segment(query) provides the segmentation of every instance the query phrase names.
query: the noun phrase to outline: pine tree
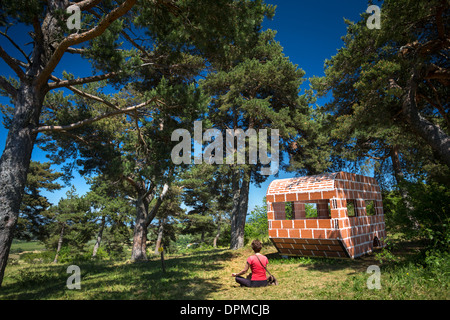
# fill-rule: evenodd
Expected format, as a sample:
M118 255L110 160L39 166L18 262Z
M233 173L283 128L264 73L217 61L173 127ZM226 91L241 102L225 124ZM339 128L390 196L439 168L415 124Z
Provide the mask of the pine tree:
M51 205L47 198L40 193L44 190L51 192L63 188L60 184L55 181L62 177L62 173L56 172L50 169L51 165L49 162L43 163L31 161L26 184L22 201L16 229L15 237L19 239L29 240L34 239L43 240L48 236L46 232L46 226L49 222L49 218L46 216L45 212Z
M226 136L227 129L236 131L240 129L246 132L253 129L257 132L267 129L278 130L279 134L277 143L292 155L291 169L299 171L318 167L318 163L322 163L326 157L315 163L316 157L308 165L307 158L301 159L300 154L316 149L314 142L318 139L309 133L315 126L309 105L309 101L306 95L299 95L299 87L303 81L304 71L293 65L283 53L281 45L274 40L275 32L271 30L263 31L257 29L245 46L237 47L227 62L217 66L217 71L206 78L201 85L213 98L208 115L209 121ZM236 146L230 146L235 149L232 163L227 163L232 183L233 208L231 214L231 249L241 248L244 244L244 236L245 224L248 208L249 187L251 182L258 185L267 179L268 175L261 171L263 167L261 163L251 164L248 157L243 165L236 162ZM275 164L276 169L271 174L276 174L281 163L282 152ZM249 157L250 145L246 144L244 153ZM303 141L295 148L291 148L297 141ZM269 18L273 13L272 9L267 11Z
M335 155L359 163L371 159L376 163L375 172L380 177L384 177L386 172L392 173L396 183L400 185L412 175L422 175L425 171L426 175L442 180L443 176L448 176L450 160L450 146L448 112L448 105L444 102L448 94L449 72L447 52L449 47L447 22L449 11L448 1L403 1L384 1L381 10L381 29L369 29L366 24L368 14L362 14L362 19L356 23L345 21L348 25L347 34L343 39L345 44L336 55L326 62L326 76L321 79L313 79L314 84L319 93L333 92L332 101L322 110L330 115L328 128L333 140Z
M223 60L229 45L235 42L239 35L249 32L255 28L254 17L264 11L263 1L240 1L224 0L212 2L208 0L167 1L157 0L150 3L127 0L116 6L110 1L89 0L75 2L81 13L81 30L68 29L66 9L72 3L68 1L42 1L34 0L29 2L1 1L0 22L2 26L9 24L25 24L31 31L33 47L30 55L5 32L1 34L17 48L21 54L20 58L13 57L0 46L0 57L14 70L14 78L0 77L1 93L10 97L15 108L14 113L8 121L10 126L5 148L0 163L0 282L2 280L25 183L32 150L38 133L57 133L65 136L66 140L74 139L84 143L88 141L73 131L84 126L107 118L125 114L131 115L137 110L151 104L155 106L159 104L154 96L146 99L146 93L134 99L130 97L125 104L112 101L101 92L95 92L90 84L107 80L113 88L122 87L129 82L134 82L136 90L150 87L150 91L157 87L163 77L169 79L175 73L177 79L192 80L191 64L197 71L204 58L210 59L209 64ZM78 55L90 64L100 74L79 78L69 73L56 74L55 70L65 53ZM57 99L48 92L59 88L66 88L78 96L70 102L61 92ZM169 62L178 61L186 54L190 57L200 52L201 59L190 58L190 65ZM142 41L132 35L138 29L147 41ZM141 219L139 233L144 234L146 219ZM63 152L76 154L78 150L73 146ZM90 109L92 103L103 104L104 108ZM138 260L144 258L143 247L139 248ZM44 111L44 101L49 102ZM102 165L97 158L97 165Z
M101 36L108 27L128 12L135 4L137 0L127 0L117 7L109 4L99 10L100 1L94 0L76 2L86 23L81 30L69 30L65 22L68 18L65 13L70 1L41 1L35 0L23 2L5 0L0 3L0 26L7 30L0 35L18 49L19 56L13 56L0 45L0 56L14 73L9 77L0 76L0 94L9 97L14 107L14 112L9 124L9 129L4 150L0 159L0 284L1 284L8 258L9 251L17 221L33 148L38 132L52 128L41 126L40 118L44 99L47 93L53 89L102 80L115 76L119 70L112 70L108 73L80 78L74 78L62 80L54 73L64 54L71 52L76 54L82 52L77 46ZM28 28L27 32L31 37L32 46L26 47L26 42L19 44L7 34L8 27L19 23ZM96 17L92 14L85 14L89 10L95 13ZM94 119L83 119L89 122ZM115 113L125 112L116 110ZM25 35L20 39L26 39Z
M122 186L118 183L113 183L101 175L88 180L91 187L90 191L86 194L86 198L90 206L90 215L97 227L95 242L92 253L92 257L96 257L98 249L106 241L108 251L118 255L122 254L124 246L129 245L130 233L130 226L133 220L134 212L132 202L127 198Z
M222 232L224 226L229 220L229 215L231 211L232 198L230 192L230 184L231 180L225 175L228 170L224 165L213 165L205 164L193 165L181 175L178 184L183 186L183 202L189 208L183 220L184 227L182 233L189 234L200 235L199 242L205 243L208 236L213 235L212 246L217 246L217 242Z
M47 227L51 236L45 240L46 246L56 250L56 254L53 263L59 262L57 261L63 245L72 249L73 256L82 255L87 248L87 242L92 239L95 229L95 225L93 220L89 213L89 203L85 197L80 197L77 193L74 186L66 193L66 198L61 199L57 205L51 207L47 210L47 214L52 221Z

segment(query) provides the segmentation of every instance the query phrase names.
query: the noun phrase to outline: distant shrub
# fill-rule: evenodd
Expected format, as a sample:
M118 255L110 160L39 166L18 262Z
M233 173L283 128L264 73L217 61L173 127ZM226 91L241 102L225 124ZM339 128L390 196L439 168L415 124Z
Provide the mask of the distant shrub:
M102 260L110 258L110 256L107 251L106 251L104 247L99 247L97 250L96 254L95 259ZM91 252L90 254L92 254Z
M26 267L28 268L23 268L18 270L17 274L14 277L21 285L26 287L29 286L33 286L45 283L51 279L51 277L47 274L42 272L38 272L38 271L32 268Z
M24 253L20 255L20 260L29 263L33 264L34 263L51 263L54 259L55 255L55 251L46 250L44 251L39 252L33 253L35 252L30 252Z
M432 182L426 183L419 182L417 183L409 183L404 185L408 194L407 200L411 209L407 209L404 202L400 196L398 191L391 191L383 196L383 204L385 212L386 221L386 225L389 230L401 232L409 239L415 239L419 238L425 241L426 246L425 251L432 250L446 251L450 244L450 203L448 200L450 197L450 189L443 185Z
M245 244L255 239L257 239L265 243L269 242L268 232L267 209L265 203L261 206L255 206L255 208L250 214L247 220L245 227Z

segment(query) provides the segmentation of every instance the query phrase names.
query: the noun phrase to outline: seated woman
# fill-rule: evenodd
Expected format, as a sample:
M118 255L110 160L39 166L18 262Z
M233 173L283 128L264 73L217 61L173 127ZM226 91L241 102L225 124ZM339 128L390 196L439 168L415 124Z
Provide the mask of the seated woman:
M248 258L244 269L238 273L232 273L232 276L235 277L236 282L242 286L251 287L262 287L268 285L265 268L268 263L268 258L260 253L262 246L261 242L258 240L254 240L251 245L255 255L253 255ZM251 279L247 279L240 276L247 272L250 267L252 274Z

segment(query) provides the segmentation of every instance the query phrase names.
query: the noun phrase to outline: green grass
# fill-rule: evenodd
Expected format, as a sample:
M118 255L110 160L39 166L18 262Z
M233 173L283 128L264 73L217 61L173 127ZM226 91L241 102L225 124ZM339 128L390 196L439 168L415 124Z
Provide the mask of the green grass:
M231 278L231 273L241 271L246 259L253 252L248 247L235 251L223 249L196 250L191 253L166 256L166 273L162 272L160 256L153 256L148 262L140 263L119 262L104 260L62 264L43 263L38 261L15 263L8 265L0 292L0 299L155 299L237 300L254 299L258 300L339 299L363 300L374 299L449 299L449 284L448 259L442 259L431 266L424 267L409 260L404 252L398 254L396 259L382 263L376 259L376 254L353 260L313 258L300 257L284 259L277 254L275 248L267 246L262 253L267 255L270 261L269 269L279 280L280 285L261 288L242 288ZM79 265L81 272L81 290L69 290L65 284L68 278L67 267L71 264ZM366 272L368 266L375 264L381 267L381 289L368 290L366 283L369 276Z
M10 253L15 254L17 254L28 251L40 251L45 249L44 245L38 241L30 241L14 240L12 244L11 245Z

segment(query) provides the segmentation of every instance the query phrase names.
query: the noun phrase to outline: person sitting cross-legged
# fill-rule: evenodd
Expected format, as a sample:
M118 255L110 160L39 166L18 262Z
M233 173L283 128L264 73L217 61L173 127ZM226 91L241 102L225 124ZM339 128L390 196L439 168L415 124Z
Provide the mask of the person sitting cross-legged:
M260 253L262 246L261 242L258 240L254 240L251 245L253 250L255 254L251 256L247 259L246 264L243 270L238 273L232 273L232 276L235 277L236 282L242 286L249 287L263 287L268 285L265 267L268 265L268 258ZM251 279L244 278L240 276L245 274L250 268L252 273Z

